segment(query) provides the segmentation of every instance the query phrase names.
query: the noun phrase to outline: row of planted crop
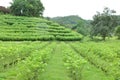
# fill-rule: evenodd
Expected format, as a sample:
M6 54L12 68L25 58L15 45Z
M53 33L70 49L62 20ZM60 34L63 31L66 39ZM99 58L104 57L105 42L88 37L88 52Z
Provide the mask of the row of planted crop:
M10 26L3 26L1 25L0 27L2 31L6 30L6 28L8 32L9 30L12 31L18 31L22 30L23 31L35 30L39 30L43 29L41 28L46 29L50 32L55 32L60 31L61 32L65 32L65 31L69 33L70 31L71 30L64 28L66 27L60 26L55 27L57 26L50 26L45 23L38 23L40 24L35 24L33 27L31 24L31 27L28 27L29 25L26 26L22 24L18 24Z
M4 71L4 69L8 68L13 65L15 65L18 61L23 60L30 55L32 55L30 54L34 51L32 50L40 49L44 47L50 43L46 42L42 43L44 42L32 42L34 43L26 42L15 42L17 43L13 42L8 42L8 44L4 42L2 43L1 41L0 46L0 71Z
M3 34L0 36L0 40L5 41L45 41L43 40L48 41L52 40L65 41L79 41L83 38L80 36L79 36L68 34L60 34L56 36L50 35L45 33L44 35L44 33L40 34L39 32L39 35L35 33L34 34L30 33L31 34L25 33L20 33L22 34L18 33L19 34L15 33L13 34ZM71 36L68 36L69 35Z
M107 74L114 77L116 80L119 80L120 78L120 57L118 57L118 53L116 53L120 50L119 48L117 52L117 49L112 49L111 46L112 45L117 48L118 47L114 46L115 45L111 43L111 45L109 44L110 45L103 43L93 43L95 42L87 43L81 43L77 42L73 44L73 43L70 44L76 52L77 52L90 62L92 64L98 68L99 68ZM116 44L116 45L120 45L118 44L120 43Z
M60 32L62 33L56 32L57 33L53 32L49 32L45 30L40 31L42 30L11 30L7 29L5 30L1 30L0 34L5 35L16 35L20 36L29 35L40 35L44 34L48 35L61 36L79 36L80 34L79 35L75 33L72 32L68 33L64 33Z
M31 50L30 54L25 60L19 61L18 60L18 64L17 64L13 67L8 69L5 71L1 73L0 74L0 79L3 80L40 80L38 79L40 75L39 75L43 70L44 72L44 67L46 66L48 61L50 58L52 54L52 52L55 47L56 43L53 42L52 44L45 47L46 48L41 49L36 46L33 47L35 47L38 49ZM38 45L37 43L36 45ZM32 46L34 45L30 45Z
M10 35L0 36L0 40L5 41L49 41L53 40L64 41L80 41L81 39L81 37L79 36L57 36L55 37L51 35L46 35L42 34L45 36L40 36L36 35L32 36L31 35L19 36L18 35L14 36L16 35L12 36Z
M10 33L8 34L13 34L17 33L15 34L19 33L19 35L23 33L29 34L32 33L32 34L37 33L39 36L39 33L45 33L43 32L48 33L48 32L52 35L60 35L63 34L61 35L65 34L66 36L69 35L67 36L75 35L77 34L71 32L67 32L65 31L67 30L62 30L66 32L60 32L59 33L59 29L57 32L50 32L44 29L42 30L43 29L39 30L41 29L35 30L28 30L30 29L26 30L14 30L6 29L4 30L0 30L1 32L0 33L4 34L8 33L6 34ZM70 34L71 34L72 35L70 35Z
M82 71L84 67L84 65L88 62L79 55L67 44L63 42L61 43L62 47L61 50L62 48L62 52L64 59L63 57L64 65L66 68L69 74L69 78L70 77L74 80L81 80L82 76Z
M61 30L61 27L58 26L58 27L54 27L58 29L54 29L52 27L49 26L49 27L42 27L42 28L38 26L38 27L36 26L36 27L31 27L31 28L28 28L24 26L20 26L18 25L19 27L14 27L12 26L12 27L11 26L6 27L6 26L2 26L0 32L2 32L2 33L19 33L20 31L21 33L29 33L30 32L30 33L36 33L36 32L38 33L42 31L47 31L47 32L50 32L50 34L58 34L59 33L59 34L61 33L61 34L69 34L69 33L73 33L70 29L66 29L65 28ZM49 28L49 27L51 27ZM76 34L78 34L76 33ZM41 25L40 26L41 26ZM52 28L52 29L51 28ZM60 29L59 28L60 28ZM74 34L75 34L75 33Z
M8 36L6 35L15 36L13 35L24 36L28 35L31 36L29 35L33 36L35 35L38 36L36 35L41 36L44 34L45 35L50 35L48 32L44 31L12 31L8 32L10 31L6 32L5 31L3 32L4 31L0 32L0 34L6 36L4 35Z
M17 16L5 15L0 15L0 19L2 19L2 21L6 21L10 22L13 21L11 22L16 22L16 20L19 22L24 22L22 23L31 22L37 22L35 23L40 22L44 22L42 21L47 22L49 21L46 20L41 18L37 18L31 17L33 18L27 17L21 17Z
M22 36L16 35L17 36L13 35L4 35L6 36L2 35L0 36L0 40L5 41L49 41L54 40L54 36L50 35L43 35L45 34L38 36L40 35L33 35L35 36L29 35L24 35Z

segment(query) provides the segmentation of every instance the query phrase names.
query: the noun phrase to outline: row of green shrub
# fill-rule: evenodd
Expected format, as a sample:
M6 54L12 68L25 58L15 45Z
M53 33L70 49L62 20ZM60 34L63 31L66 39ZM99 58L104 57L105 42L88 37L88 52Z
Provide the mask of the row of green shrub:
M63 41L79 41L83 38L80 36L66 36L68 37L60 36L56 36L56 40Z
M54 40L63 41L80 41L82 38L78 36L66 36L68 37L61 36L57 36L55 37L51 35L52 36L31 36L27 37L17 36L0 36L0 40L3 41L50 41Z
M0 22L3 25L0 25L0 40L7 41L26 41L24 40L29 41L38 41L36 40L40 41L49 40L47 41L52 40L60 40L65 41L63 40L67 41L68 39L68 41L81 40L81 37L78 36L80 35L76 33L69 29L64 28L66 27L61 26L58 24L51 21L44 20L46 19L31 17L33 18L23 17L13 16L7 15L4 15L0 16L1 21Z
M15 36L11 36L13 37L9 36L7 36L1 37L0 35L0 40L3 41L49 41L54 40L54 36L33 36L27 37Z

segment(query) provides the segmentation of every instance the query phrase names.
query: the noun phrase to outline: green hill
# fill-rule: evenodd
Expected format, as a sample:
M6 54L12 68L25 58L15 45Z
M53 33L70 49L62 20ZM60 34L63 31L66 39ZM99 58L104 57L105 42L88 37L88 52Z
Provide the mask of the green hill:
M84 20L78 16L74 15L71 15L71 16L57 17L51 18L51 20L65 26L69 28L71 28L77 24L79 24L77 23L81 20Z
M40 18L30 17L32 18L26 17L22 17L7 15L0 15L0 40L7 41L46 41L51 40L68 41L73 41L80 40L82 36L76 32L59 25L60 24L54 23L51 21L45 20L47 19Z
M74 30L83 35L89 35L90 34L91 24L90 25L91 20L85 20L80 17L75 15L70 15L72 16L57 17L51 18L51 20L60 24L66 27ZM86 34L86 32L87 32L87 33Z

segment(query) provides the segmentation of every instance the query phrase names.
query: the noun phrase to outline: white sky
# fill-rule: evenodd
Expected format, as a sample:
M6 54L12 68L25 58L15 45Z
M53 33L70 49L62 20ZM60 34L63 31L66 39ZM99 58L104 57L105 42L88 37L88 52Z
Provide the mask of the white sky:
M120 0L41 0L43 4L45 7L44 16L52 17L61 16L76 15L78 15L84 19L92 19L92 17L95 13L96 15L96 11L100 11L100 12L102 11L104 7L110 7L108 8L113 9L117 11L117 14L120 14ZM5 6L9 6L9 2L13 0L0 0L0 5Z

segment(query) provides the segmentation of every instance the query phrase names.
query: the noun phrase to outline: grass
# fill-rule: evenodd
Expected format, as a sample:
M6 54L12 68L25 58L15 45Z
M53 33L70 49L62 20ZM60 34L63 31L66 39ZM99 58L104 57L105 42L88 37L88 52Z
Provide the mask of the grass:
M60 50L61 50L60 47L60 45L57 45L56 49L53 54L53 55L50 60L46 68L45 67L45 72L44 72L41 74L40 75L39 80L72 80L72 79L68 77L68 74L66 69L64 65L63 58L63 56Z
M83 69L82 72L82 80L114 80L113 77L107 75L99 69L88 63L87 63Z

